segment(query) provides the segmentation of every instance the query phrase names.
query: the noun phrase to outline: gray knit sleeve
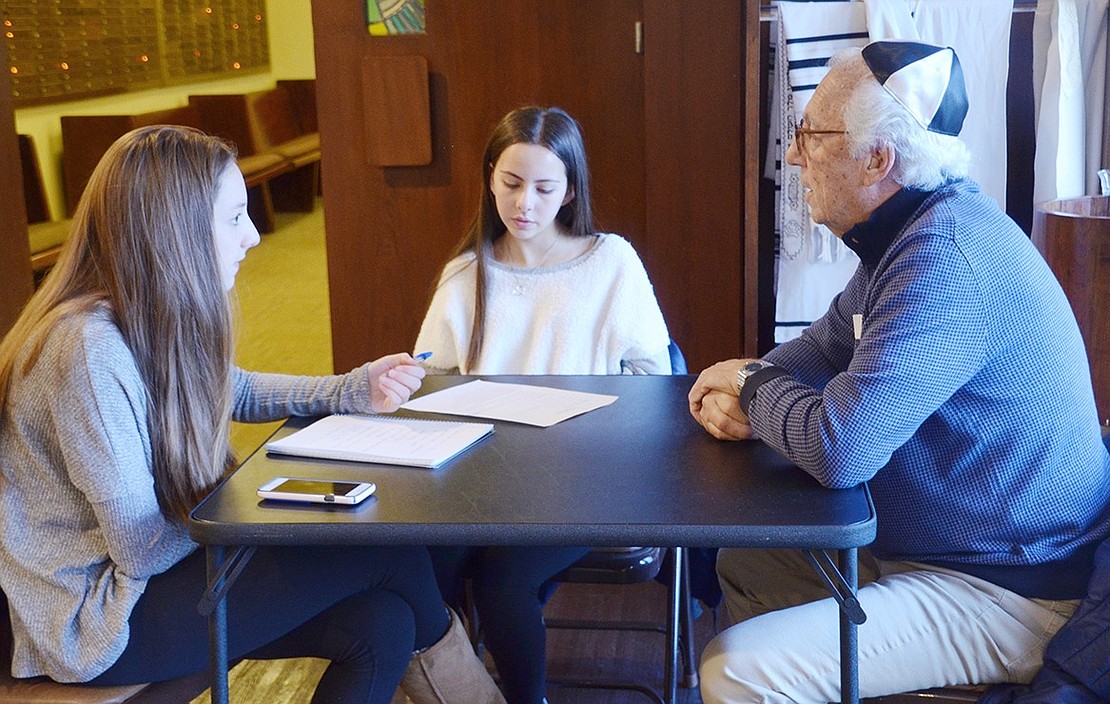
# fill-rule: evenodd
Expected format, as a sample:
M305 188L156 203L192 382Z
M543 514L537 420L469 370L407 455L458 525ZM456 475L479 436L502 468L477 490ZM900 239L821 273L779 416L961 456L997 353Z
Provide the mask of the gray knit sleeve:
M269 422L292 416L307 416L334 413L372 413L368 363L342 375L320 376L304 376L248 372L237 368L233 369L233 402L232 413L234 420L242 422Z

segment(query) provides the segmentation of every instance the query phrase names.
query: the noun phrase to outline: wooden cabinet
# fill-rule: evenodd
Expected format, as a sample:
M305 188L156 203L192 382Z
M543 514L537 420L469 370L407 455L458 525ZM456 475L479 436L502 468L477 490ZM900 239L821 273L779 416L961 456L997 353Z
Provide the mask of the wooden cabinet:
M580 120L587 140L599 226L628 237L643 258L671 330L695 370L723 358L756 351L756 277L755 244L758 173L758 5L744 2L643 0L568 3L537 0L430 0L426 5L427 34L383 37L369 36L360 4L313 0L319 126L326 165L323 176L335 366L340 371L387 352L412 348L435 278L478 203L481 153L489 131L504 112L524 104L559 105ZM428 66L428 111L412 110L411 129L426 132L431 144L431 162L414 166L374 166L367 154L367 124L403 124L408 113L367 120L362 67L375 57L421 56ZM397 101L402 113L411 101ZM374 134L375 151L383 136Z

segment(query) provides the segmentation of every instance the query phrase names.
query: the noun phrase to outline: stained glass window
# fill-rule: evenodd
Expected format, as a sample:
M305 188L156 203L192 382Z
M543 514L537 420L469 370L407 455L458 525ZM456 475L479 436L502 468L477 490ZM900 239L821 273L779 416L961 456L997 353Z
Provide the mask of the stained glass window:
M423 34L426 28L425 19L424 0L366 0L368 30L371 35L380 36L406 34Z

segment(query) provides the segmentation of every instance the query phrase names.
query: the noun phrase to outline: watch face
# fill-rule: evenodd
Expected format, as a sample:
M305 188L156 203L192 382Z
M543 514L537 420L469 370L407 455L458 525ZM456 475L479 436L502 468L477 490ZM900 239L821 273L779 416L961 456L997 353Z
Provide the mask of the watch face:
M763 368L764 364L760 362L752 362L745 365L744 370L750 374L755 372Z

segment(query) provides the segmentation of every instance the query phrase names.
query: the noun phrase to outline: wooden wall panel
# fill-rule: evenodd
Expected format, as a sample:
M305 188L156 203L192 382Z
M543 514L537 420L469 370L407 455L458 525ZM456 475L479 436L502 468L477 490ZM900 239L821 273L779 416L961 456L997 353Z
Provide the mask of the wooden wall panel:
M755 305L756 280L745 277L745 264L754 265L755 251L745 247L746 209L755 207L744 165L753 143L758 151L758 133L745 129L748 52L751 47L750 29L758 40L758 8L750 3L723 3L712 0L645 0L645 100L648 248L653 258L656 290L681 293L665 299L664 310L673 335L686 352L691 371L755 348L754 328L745 333L745 310ZM754 9L755 25L744 26ZM752 72L758 96L758 74Z
M608 0L602 3L549 3L536 0L438 0L427 5L427 35L369 37L359 4L314 0L313 11L327 235L335 365L339 371L386 352L411 349L436 276L472 214L479 195L480 157L488 132L503 113L522 104L560 105L580 120L585 133L600 226L627 236L642 252L644 243L644 152L642 57L635 53L634 25L640 18L640 0ZM427 166L377 167L367 164L360 65L368 56L423 55L429 66L432 160ZM649 274L660 277L649 262Z
M167 87L187 81L229 78L243 73L268 71L270 62L265 0L222 0L207 7L185 0L82 0L78 2L45 2L41 0L8 0L3 3L5 30L2 45L11 64L11 94L18 107L62 102L133 91Z
M20 163L19 148L16 135L7 61L6 57L0 64L0 164L5 165L0 171L0 337L9 330L32 291L32 276L30 266L26 215L24 203L21 172L15 165Z
M367 162L373 166L404 166L425 165L431 162L431 125L427 63L422 56L371 56L363 63L364 135L368 145Z
M479 155L492 124L507 110L525 103L559 104L582 122L589 152L599 226L628 237L642 255L668 323L694 369L755 347L756 244L744 245L745 232L756 233L757 219L743 216L756 205L758 182L745 181L745 161L755 164L759 137L744 128L750 100L745 67L753 49L758 54L758 7L749 3L721 3L716 0L609 0L599 3L553 3L536 0L439 0L428 4L426 36L368 37L357 4L314 0L313 9L331 290L335 364L340 370L387 351L410 348L443 259L462 232L478 198ZM433 160L428 166L383 168L366 165L357 65L368 56L415 55L425 56L429 67ZM636 53L636 22L643 26L643 54Z

